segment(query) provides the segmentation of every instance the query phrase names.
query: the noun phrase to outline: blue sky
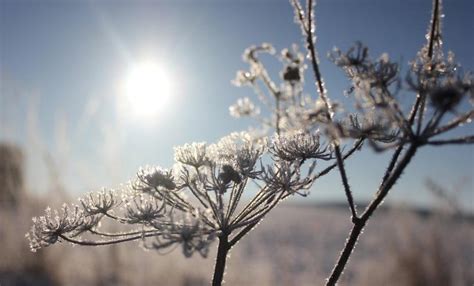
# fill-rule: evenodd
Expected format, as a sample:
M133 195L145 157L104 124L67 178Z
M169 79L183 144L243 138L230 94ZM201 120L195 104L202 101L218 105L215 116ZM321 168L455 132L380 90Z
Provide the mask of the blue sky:
M0 0L0 70L1 96L0 107L2 128L0 139L16 142L25 148L28 155L28 169L29 187L42 192L50 187L48 170L44 166L44 152L52 154L63 184L73 192L83 192L103 186L115 186L131 177L139 167L147 164L171 166L173 146L195 141L212 142L233 131L242 130L254 122L234 119L228 113L228 107L240 97L253 95L250 89L233 87L230 82L237 70L247 67L241 60L242 51L251 45L269 41L279 50L302 41L299 28L295 23L292 8L286 1L24 1ZM317 43L321 60L321 69L331 96L337 100L347 86L342 72L326 59L325 55L334 45L346 50L354 41L361 41L369 46L373 57L385 52L406 66L423 44L431 11L431 0L392 1L373 1L325 0L318 2L316 9ZM474 152L472 146L451 148L426 148L420 152L392 194L393 199L424 204L430 201L423 181L429 177L448 187L459 183L464 185L464 203L472 208L473 196ZM173 100L153 119L137 119L117 111L118 90L132 64L144 59L155 59L174 81ZM473 0L445 1L444 35L445 49L453 50L465 70L474 70ZM374 180L384 167L388 154L380 155L367 151L348 163L355 196L363 200L370 198L379 181ZM317 184L311 197L314 201L343 198L341 188L334 174ZM461 131L473 134L472 124ZM315 94L309 85L306 92Z

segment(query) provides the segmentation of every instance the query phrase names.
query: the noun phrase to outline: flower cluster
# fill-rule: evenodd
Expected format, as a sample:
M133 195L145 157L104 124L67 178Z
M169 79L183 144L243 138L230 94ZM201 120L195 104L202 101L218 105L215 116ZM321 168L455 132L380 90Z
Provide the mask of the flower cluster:
M30 231L26 236L30 242L30 249L34 252L41 248L48 246L57 242L59 238L66 234L76 236L90 229L98 224L98 218L94 216L87 216L79 206L75 205L69 206L64 204L60 212L56 210L52 211L49 207L45 210L45 215L43 216L33 218L33 225Z
M233 105L229 107L230 115L236 118L245 117L253 117L259 114L260 113L260 109L254 105L254 103L247 97L236 100L238 101Z
M265 140L257 140L245 132L231 134L219 140L216 144L196 143L176 147L174 157L176 164L170 169L155 167L141 168L133 179L119 190L103 190L86 194L77 206L64 206L62 212L47 210L46 215L35 219L33 226L28 235L32 251L62 241L83 245L102 245L134 240L140 240L144 248L160 250L178 245L182 246L183 253L187 258L196 252L203 256L207 255L209 246L215 238L237 232L245 227L256 223L283 199L288 196L305 191L311 186L312 182L309 178L301 176L302 160L324 159L330 155L325 148L320 148L319 136L306 136L302 134L291 137L278 137L270 144ZM262 185L253 200L243 206L241 200L250 180ZM271 148L275 163L264 166L262 156ZM106 230L114 221L120 223L122 232L111 233Z
M264 64L259 57L261 53L266 53L271 55L275 55L275 49L266 42L258 46L253 46L244 51L243 60L249 64L249 70L245 71L241 70L237 72L236 77L232 82L237 86L250 86L255 92L258 99L257 103L252 102L249 98L245 97L238 100L236 104L232 105L229 109L232 116L239 118L245 116L254 118L262 123L262 131L270 128L274 128L279 132L289 132L300 129L308 130L312 125L308 119L307 114L316 114L318 107L317 101L307 95L303 94L304 74L307 67L305 63L304 54L300 52L297 46L293 45L291 49L283 49L280 54L279 58L282 64L282 68L280 72L281 83L277 84L272 78L268 72ZM263 117L260 111L264 109L270 111L270 117Z
M312 134L302 131L298 131L290 134L279 135L274 138L271 150L272 152L278 159L290 162L298 160L304 160L313 158L317 159L328 160L333 158L327 147L322 148L321 146L319 134Z
M368 48L359 43L344 53L335 48L329 55L330 59L345 71L352 84L347 94L355 93L355 106L358 113L347 115L342 124L333 124L329 127L338 132L331 132L340 137L361 138L368 139L373 147L377 150L382 150L402 144L415 141L424 143L429 142L431 138L447 131L471 119L473 115L472 102L474 86L474 77L469 73L463 75L458 73L457 65L454 60L454 54L450 52L444 57L440 35L440 26L439 21L434 30L427 37L428 41L418 54L417 58L411 64L411 69L407 77L406 85L402 85L398 70L398 64L390 62L387 54L383 54L380 58L374 61L369 58ZM416 94L416 102L413 109L409 113L401 108L397 94L402 87ZM466 110L466 105L461 109L462 102L466 102L471 99L471 107ZM448 120L452 122L441 127L442 122ZM447 112L451 112L452 116L448 119ZM378 143L391 143L384 146ZM463 108L465 112L458 112Z

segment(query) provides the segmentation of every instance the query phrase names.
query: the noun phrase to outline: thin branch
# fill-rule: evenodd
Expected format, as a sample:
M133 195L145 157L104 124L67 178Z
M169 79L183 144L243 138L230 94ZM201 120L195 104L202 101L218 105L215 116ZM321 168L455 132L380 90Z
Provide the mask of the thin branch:
M281 113L280 115L281 111L280 105L281 97L280 95L276 95L275 101L276 99L276 105L275 114L276 116L275 121L275 126L277 135L280 135L281 131L280 129Z
M361 233L367 222L373 213L383 201L386 196L398 179L417 151L418 145L412 144L405 153L403 157L397 165L390 176L380 187L376 196L369 205L359 219L355 221L348 239L336 264L326 285L329 286L334 286L340 277L349 259L357 241Z
M146 230L148 231L140 230L128 232L116 233L108 233L102 232L92 229L90 229L89 232L96 235L107 237L122 237L141 234L146 233L152 233L152 232L156 233L157 231L156 229L152 230Z
M439 25L438 20L439 20L438 16L439 12L439 0L434 0L434 5L432 19L431 24L429 44L428 51L428 56L431 60L433 56L434 46L434 42L436 37L439 36Z
M335 148L335 153L337 161L337 163L339 167L340 174L344 188L348 203L351 211L353 221L354 220L358 218L357 213L357 212L352 194L348 181L345 169L344 164L341 153L339 148Z
M343 250L336 265L335 266L330 277L327 281L326 286L335 286L343 271L348 261L360 235L365 225L362 221L357 221L354 225L350 233Z
M400 144L397 148L392 156L390 163L386 170L382 180L381 185L385 183L389 177L394 168L403 149L404 145L405 144Z
M469 135L471 136L466 136L452 139L440 140L431 140L426 143L428 145L440 146L444 145L453 144L473 144L474 142L474 135Z
M312 182L327 174L333 169L338 166L337 162L335 162L324 169L311 178L310 181ZM357 150L361 147L365 139L361 138L356 141L353 146L342 158L344 160L345 160L353 154Z
M433 136L441 134L451 130L466 122L468 122L473 119L474 119L474 110L470 110L472 111L467 112L456 118L450 122L445 125L435 129L434 131L430 133L430 136Z
M362 219L367 220L373 213L382 202L390 190L399 178L406 167L408 165L415 154L418 148L418 144L412 144L405 153L403 157L397 165L395 169L388 179L380 186L379 190L376 195L376 196L369 205L364 212L361 217Z
M308 13L307 20L308 23L306 31L306 38L308 49L310 53L312 69L315 77L318 92L328 112L326 114L328 121L332 123L332 117L331 106L325 90L324 85L319 67L316 49L315 46L315 41L313 25L313 0L308 0L307 15ZM340 171L341 178L348 203L350 207L353 218L357 218L357 214L352 194L349 183L347 178L342 156L341 154L340 147L336 144L334 144L335 154L337 160L337 164Z
M94 246L109 245L114 244L131 241L144 238L145 237L150 237L160 235L156 233L152 233L154 234L142 234L126 238L114 240L101 241L97 241L79 240L73 239L64 235L60 234L59 237L66 241L70 242L71 243L80 245L85 246Z
M313 0L308 0L307 18L308 24L306 31L306 39L311 58L311 63L312 67L315 77L319 94L321 98L325 104L328 111L330 114L330 106L329 101L326 95L322 78L319 67L317 54L314 40L315 40L313 27L314 23L312 22L313 18L312 12L313 12Z

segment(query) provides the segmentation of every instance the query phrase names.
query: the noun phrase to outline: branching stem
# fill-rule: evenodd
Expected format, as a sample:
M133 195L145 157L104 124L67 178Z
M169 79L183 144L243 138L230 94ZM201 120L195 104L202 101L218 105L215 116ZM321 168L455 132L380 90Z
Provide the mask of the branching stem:
M406 152L394 170L392 174L381 186L376 196L369 205L365 211L358 220L355 221L348 239L340 256L327 282L326 286L332 286L336 284L342 273L347 263L359 237L372 214L377 209L393 186L400 177L403 171L409 163L415 154L418 147L416 144L412 144Z

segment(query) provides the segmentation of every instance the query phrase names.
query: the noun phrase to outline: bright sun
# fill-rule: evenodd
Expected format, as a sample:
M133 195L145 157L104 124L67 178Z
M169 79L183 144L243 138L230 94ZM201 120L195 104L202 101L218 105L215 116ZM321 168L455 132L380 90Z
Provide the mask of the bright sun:
M172 88L170 79L161 66L154 62L150 61L135 64L130 70L124 82L124 108L133 115L141 117L145 117L156 116L167 104L170 98Z

